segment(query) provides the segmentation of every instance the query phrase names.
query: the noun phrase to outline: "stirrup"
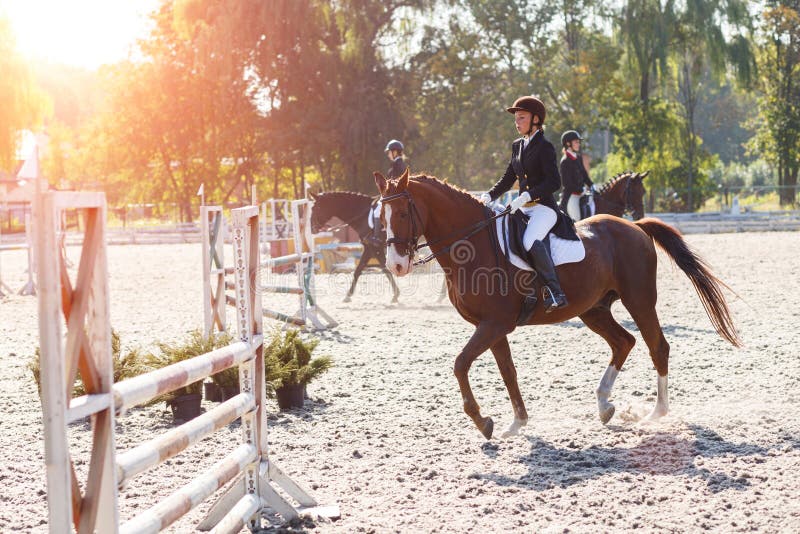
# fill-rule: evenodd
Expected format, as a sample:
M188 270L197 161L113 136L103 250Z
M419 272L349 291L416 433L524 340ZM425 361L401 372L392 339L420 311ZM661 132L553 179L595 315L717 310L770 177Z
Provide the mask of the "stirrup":
M557 297L549 286L545 285L542 287L545 309L545 313L550 313L556 310L567 306L568 304L566 297L562 292Z

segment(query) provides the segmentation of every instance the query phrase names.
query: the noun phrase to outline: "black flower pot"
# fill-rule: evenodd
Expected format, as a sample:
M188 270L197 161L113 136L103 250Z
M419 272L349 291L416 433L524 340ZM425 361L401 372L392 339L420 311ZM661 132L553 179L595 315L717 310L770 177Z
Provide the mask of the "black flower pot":
M240 393L240 388L237 384L236 386L224 387L220 387L221 397L221 401L224 402L234 397Z
M193 419L201 414L201 406L202 394L196 394L182 395L168 401L168 404L173 412L173 419L187 421Z
M304 399L305 385L301 384L295 384L281 387L276 389L275 391L279 407L282 412L293 408L302 408L304 404Z
M219 402L222 400L221 396L221 392L219 387L216 383L212 382L205 382L204 385L204 396L207 401L214 402Z

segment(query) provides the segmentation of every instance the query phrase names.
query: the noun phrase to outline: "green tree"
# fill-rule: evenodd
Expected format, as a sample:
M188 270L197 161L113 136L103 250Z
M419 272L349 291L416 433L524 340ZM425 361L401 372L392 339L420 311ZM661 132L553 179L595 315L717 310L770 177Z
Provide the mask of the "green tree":
M780 193L780 202L782 206L796 204L795 192L800 164L800 0L769 0L761 18L758 49L759 83L762 94L759 100L758 132L754 144L760 155L778 166L778 185L783 186Z

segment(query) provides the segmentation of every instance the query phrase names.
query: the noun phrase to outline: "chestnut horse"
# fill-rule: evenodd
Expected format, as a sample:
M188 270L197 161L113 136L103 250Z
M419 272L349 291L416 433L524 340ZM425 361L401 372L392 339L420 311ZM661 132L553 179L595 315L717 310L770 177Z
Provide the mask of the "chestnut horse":
M493 235L495 223L488 219L488 210L474 197L435 178L421 175L409 178L407 170L399 179L389 181L375 172L376 184L383 198L381 217L387 230L387 265L398 277L411 273L419 237L424 234L433 253L445 272L449 298L461 316L477 328L455 361L454 370L462 395L464 410L487 439L491 438L494 424L491 418L482 416L470 387L468 372L474 360L488 349L493 353L511 400L514 419L503 436L516 434L529 418L518 385L507 336L513 330L524 298L527 271L517 270L498 250ZM663 334L655 308L657 295L656 276L657 257L654 242L659 245L691 280L716 331L734 346L741 344L721 289L722 284L676 230L654 218L632 222L610 215L596 215L575 225L586 249L583 261L557 266L557 274L569 301L567 307L545 314L540 303L528 324L554 324L578 316L589 328L604 338L611 347L611 360L596 392L600 419L605 424L613 417L614 407L608 399L616 377L636 339L613 318L609 307L619 298L638 326L657 372L657 401L648 419L658 418L668 412L667 378L670 347Z

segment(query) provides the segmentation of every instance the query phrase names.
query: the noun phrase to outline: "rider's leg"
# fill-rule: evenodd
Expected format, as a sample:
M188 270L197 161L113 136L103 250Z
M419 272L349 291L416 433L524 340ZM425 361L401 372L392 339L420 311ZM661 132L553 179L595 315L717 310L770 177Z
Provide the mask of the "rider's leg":
M556 309L565 307L568 303L558 280L548 247L542 242L557 220L556 212L547 206L537 205L525 212L531 217L523 238L523 244L528 252L528 258L534 268L542 278L544 285L544 298L545 312L548 313ZM532 316L537 297L533 294L526 296L517 324L525 324Z
M567 214L576 222L581 220L580 211L580 200L581 196L574 194L570 194L567 204Z

